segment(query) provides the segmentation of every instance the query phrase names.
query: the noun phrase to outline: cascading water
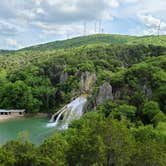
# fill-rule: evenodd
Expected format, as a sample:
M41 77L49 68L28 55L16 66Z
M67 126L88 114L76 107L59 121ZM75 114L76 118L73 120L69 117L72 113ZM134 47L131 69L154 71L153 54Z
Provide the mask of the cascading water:
M78 119L82 116L84 107L87 101L87 98L83 96L81 96L77 98L70 103L68 104L59 111L52 116L50 121L51 122L47 124L47 127L55 127L59 125L60 125L60 129L67 129L70 122L74 120ZM62 116L63 114L63 118L64 119L60 120ZM56 120L54 120L56 116L57 116Z
M56 113L52 115L52 116L49 122L52 123L55 121L55 117L59 114L62 115L59 113L63 112L62 113L66 110L67 106L64 106L63 108Z

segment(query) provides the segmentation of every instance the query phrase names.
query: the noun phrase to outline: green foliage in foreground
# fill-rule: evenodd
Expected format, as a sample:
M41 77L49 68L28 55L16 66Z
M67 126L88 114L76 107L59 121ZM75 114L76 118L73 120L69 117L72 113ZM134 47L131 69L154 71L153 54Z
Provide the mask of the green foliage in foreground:
M38 147L36 147L30 143L24 140L22 141L10 141L0 149L0 161L1 165L6 166L72 166L106 166L104 165L111 166L153 166L151 165L166 166L166 135L164 136L155 128L151 126L145 126L141 125L137 127L130 122L122 115L121 120L117 120L112 113L108 117L104 117L102 113L92 112L87 114L79 120L73 122L68 130L63 132L58 133L43 142L43 144Z

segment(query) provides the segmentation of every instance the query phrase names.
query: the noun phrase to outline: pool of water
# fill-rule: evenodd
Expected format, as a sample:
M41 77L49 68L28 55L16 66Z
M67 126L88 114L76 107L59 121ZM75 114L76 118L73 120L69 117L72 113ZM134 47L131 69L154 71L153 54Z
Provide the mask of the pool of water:
M31 142L38 145L39 144L41 144L44 139L48 137L56 131L55 128L49 128L46 126L48 121L48 119L44 118L20 118L22 119L9 120L2 122L0 122L0 145L2 145L6 143L7 141L12 140L18 138L18 135L21 133L26 133L26 134Z

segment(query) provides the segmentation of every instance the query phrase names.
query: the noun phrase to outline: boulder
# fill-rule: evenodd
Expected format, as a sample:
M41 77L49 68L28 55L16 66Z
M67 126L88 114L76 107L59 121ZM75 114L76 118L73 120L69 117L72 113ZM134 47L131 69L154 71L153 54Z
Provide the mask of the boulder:
M151 97L152 99L152 91L150 87L147 87L147 85L144 85L143 88L144 93L150 101Z
M60 78L60 83L63 83L67 81L68 79L68 73L63 71L62 73L61 71Z
M96 102L97 106L109 100L113 100L112 87L108 82L104 82L103 85L102 84L99 88L98 94L96 100Z

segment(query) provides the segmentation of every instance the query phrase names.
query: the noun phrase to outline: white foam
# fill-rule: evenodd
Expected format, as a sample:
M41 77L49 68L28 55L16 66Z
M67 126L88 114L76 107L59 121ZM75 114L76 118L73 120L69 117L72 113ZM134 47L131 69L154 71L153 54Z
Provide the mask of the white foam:
M68 104L60 110L57 117L55 121L53 123L53 118L55 118L55 113L52 117L50 121L52 123L49 123L45 126L50 127L58 127L58 128L63 130L68 128L69 123L74 120L79 119L83 114L83 109L87 101L87 98L82 96L81 96L77 98ZM63 118L64 119L60 120L62 115L63 115Z

